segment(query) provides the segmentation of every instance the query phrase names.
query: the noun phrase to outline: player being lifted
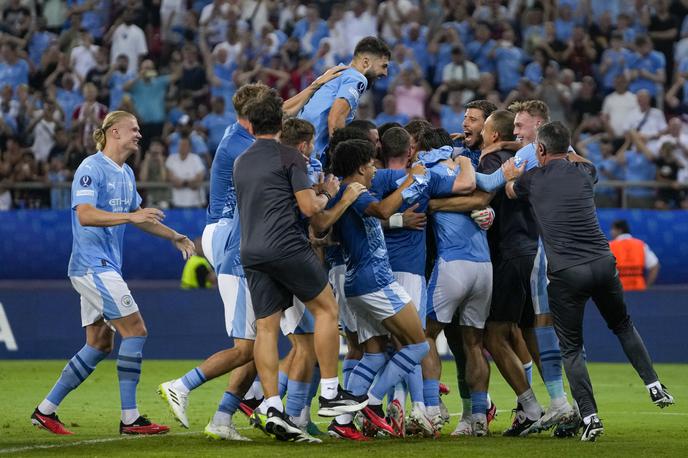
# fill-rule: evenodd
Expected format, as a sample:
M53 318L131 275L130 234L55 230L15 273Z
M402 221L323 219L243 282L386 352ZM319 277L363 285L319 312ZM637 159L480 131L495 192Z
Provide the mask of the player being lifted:
M56 434L72 434L57 417L56 411L63 399L92 373L97 365L112 351L115 331L121 333L122 339L118 354L117 365L121 402L120 434L158 434L167 432L169 427L153 423L139 414L136 399L136 390L141 374L142 352L147 333L143 319L127 285L121 276L123 238L126 224L131 223L149 233L171 241L185 259L194 253L194 245L187 237L162 224L165 215L158 209L142 209L132 169L126 164L126 160L138 150L141 136L136 116L124 111L115 111L108 114L93 136L99 152L84 160L77 169L72 185L72 222L73 242L68 274L73 286L81 297L81 311L82 325L86 331L86 344L72 358L65 367L55 386L35 410L31 417L33 423Z

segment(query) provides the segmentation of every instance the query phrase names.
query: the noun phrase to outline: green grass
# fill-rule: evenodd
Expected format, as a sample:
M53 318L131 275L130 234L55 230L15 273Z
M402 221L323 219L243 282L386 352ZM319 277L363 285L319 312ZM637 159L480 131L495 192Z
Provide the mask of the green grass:
M119 399L114 362L110 360L101 364L89 379L65 400L59 411L61 418L76 435L60 438L32 427L28 418L33 409L51 387L63 366L63 361L1 361L0 369L0 452L36 456L190 456L293 457L329 456L336 457L370 455L402 457L469 456L513 457L598 455L613 456L688 456L688 365L657 365L658 372L679 403L663 411L652 405L642 384L629 365L611 364L591 364L590 369L602 418L605 425L605 435L595 444L552 438L545 434L522 438L502 438L499 434L511 422L509 410L515 403L514 396L494 367L490 392L501 413L491 427L493 436L485 438L449 438L457 420L455 415L439 440L408 439L404 440L378 440L362 444L326 439L323 445L281 444L248 427L241 432L255 440L250 443L210 442L200 434L220 399L226 379L213 381L193 392L188 412L192 428L186 431L177 425L156 393L156 387L161 382L181 375L198 362L191 361L145 361L139 391L140 410L155 421L172 425L172 433L161 437L122 438L118 435ZM445 363L443 378L453 391L445 400L451 412L460 411L453 363ZM543 384L538 381L534 386L540 402L548 401ZM243 428L248 424L240 412L235 418L236 424ZM316 418L323 430L326 426L325 420Z

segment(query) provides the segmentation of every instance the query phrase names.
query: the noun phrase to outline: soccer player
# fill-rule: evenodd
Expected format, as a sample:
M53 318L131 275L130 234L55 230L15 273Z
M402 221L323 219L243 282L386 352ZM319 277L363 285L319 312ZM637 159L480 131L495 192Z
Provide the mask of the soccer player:
M387 70L391 53L388 47L381 39L370 36L359 41L355 48L353 58L348 69L341 72L341 77L323 85L311 98L299 113L298 117L306 120L315 126L316 134L314 155L325 164L324 156L330 137L336 129L343 127L354 119L361 95L378 79L387 75Z
M315 349L321 373L320 415L329 416L361 410L367 403L367 396L354 396L339 386L337 376L338 356L337 305L328 282L326 273L315 254L300 222L300 213L309 218L324 209L331 195L337 194L339 184L337 178L329 177L314 189L309 179L305 161L296 149L279 144L276 139L282 127L282 99L272 90L259 100L250 105L248 112L252 133L258 139L235 163L234 176L241 227L241 258L252 299L257 329L254 357L267 403L266 430L283 439L292 439L300 436L301 432L284 413L284 407L278 395L277 382L278 359L276 350L281 314L291 303L293 295L304 303L315 319L314 329Z
M120 434L157 434L169 432L169 427L153 423L138 413L136 391L141 372L142 352L147 333L144 321L121 273L123 238L126 224L130 223L147 232L171 241L185 259L194 254L194 244L185 236L162 224L165 215L158 209L140 207L141 198L137 192L134 174L125 161L137 151L142 137L135 116L125 111L115 111L108 114L93 136L99 152L84 160L76 171L72 186L72 221L73 243L68 272L72 285L81 297L82 326L86 329L86 344L67 364L54 387L31 415L32 423L56 434L72 434L57 417L56 410L63 399L83 382L112 350L115 330L122 336L117 362L121 402Z
M420 187L414 194L415 202L411 204L404 202L396 213L385 224L385 241L394 278L409 295L416 306L422 324L425 329L427 292L424 274L426 251L425 212L431 198L447 196L453 194L465 194L473 189L474 184L468 173L445 176L429 173L427 185ZM384 135L382 141L382 154L387 167L392 170L406 171L409 163L413 161L410 135L402 127L390 128ZM408 385L413 406L409 416L411 430L418 430L427 435L435 435L435 429L426 416L423 395L423 385L421 369L419 364L409 376ZM393 394L388 415L395 430L403 432L404 410L406 392L399 385ZM389 183L384 183L380 180L374 180L372 192L379 196L384 196L391 191ZM420 219L419 227L409 229L405 228L404 217L409 218L415 216ZM471 167L470 160L464 156L458 160L464 165L463 171Z
M627 357L645 384L653 403L662 408L674 403L673 398L659 381L644 343L628 315L614 257L600 228L593 197L597 172L591 162L570 151L570 132L561 122L551 122L538 127L535 145L536 156L539 167L531 169L515 181L507 184L506 191L509 198L527 200L532 207L548 260L548 295L567 376L585 426L581 437L581 441L593 441L605 431L599 417L584 357L582 322L586 302L592 298L609 327L618 338Z
M387 220L402 204L402 193L416 181L414 174L425 175L425 168L416 165L407 175L405 171L388 176L403 180L399 187L381 202L367 192L363 192L335 223L335 231L341 244L347 265L345 292L348 304L356 319L359 342L364 343L366 351L349 378L347 387L357 396L368 392L369 404L361 411L373 425L392 435L397 435L386 421L381 405L382 399L389 389L408 376L427 353L428 348L417 311L409 296L395 280L388 259L380 219ZM329 205L339 202L349 185L357 183L370 188L375 174L373 145L369 141L349 140L338 144L332 160L333 171L336 175L344 177L342 187ZM351 414L337 416L328 429L333 435L361 440L351 435L342 435L338 429L354 429ZM398 340L402 347L387 364L384 352L384 346L388 332ZM378 380L373 384L373 377L379 373Z

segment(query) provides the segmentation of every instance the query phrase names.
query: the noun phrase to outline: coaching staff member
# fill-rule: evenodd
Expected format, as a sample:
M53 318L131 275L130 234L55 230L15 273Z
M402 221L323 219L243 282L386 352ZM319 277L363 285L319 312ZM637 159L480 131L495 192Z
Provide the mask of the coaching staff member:
M555 327L559 340L566 374L585 425L581 440L594 441L603 431L603 426L597 415L597 408L584 357L582 325L585 305L588 299L592 298L608 326L618 338L627 357L645 384L654 403L661 408L673 403L673 398L660 383L644 344L628 315L614 257L600 228L593 199L594 184L597 180L597 171L591 162L573 153L568 154L571 134L561 122L551 122L537 129L536 156L540 166L527 172L515 181L507 184L507 193L510 198L526 199L530 202L544 246L548 264L548 294Z
M296 148L280 144L277 140L283 121L282 100L273 89L246 108L250 131L257 141L235 162L234 177L241 228L241 261L244 268L256 318L256 339L254 349L254 358L268 405L267 430L284 439L295 439L300 432L297 427L294 431L286 415L277 388L278 357L277 346L282 311L291 305L293 295L303 302L315 318L315 347L321 373L320 415L331 416L361 410L367 403L367 396L355 397L338 386L338 361L339 341L337 325L338 307L328 280L327 273L312 248L300 220L300 214L310 217L322 211L339 188L339 181L331 176L322 184L313 187L307 175L306 161Z

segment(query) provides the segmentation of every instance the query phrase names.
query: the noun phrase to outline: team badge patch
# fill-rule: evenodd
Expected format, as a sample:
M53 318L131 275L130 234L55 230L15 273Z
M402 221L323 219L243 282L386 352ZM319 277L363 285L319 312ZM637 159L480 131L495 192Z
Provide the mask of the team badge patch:
M88 187L90 186L92 182L92 178L88 175L85 175L81 177L80 182L81 186L84 187Z
M121 305L125 307L128 307L132 306L133 302L133 298L129 295L126 295L122 297L121 301Z

